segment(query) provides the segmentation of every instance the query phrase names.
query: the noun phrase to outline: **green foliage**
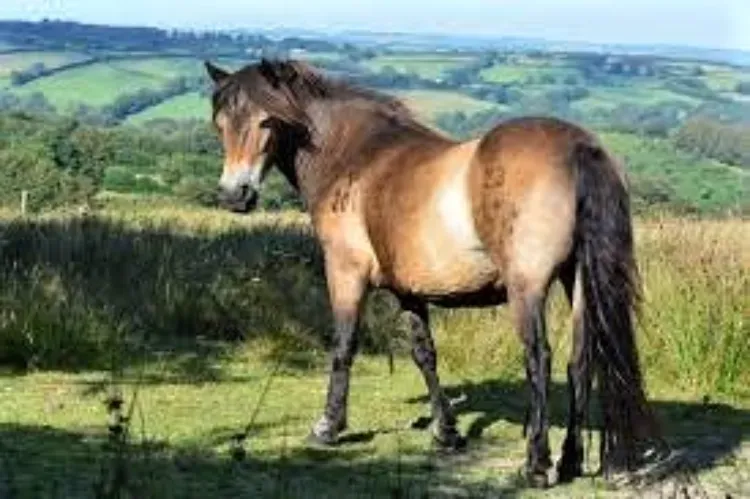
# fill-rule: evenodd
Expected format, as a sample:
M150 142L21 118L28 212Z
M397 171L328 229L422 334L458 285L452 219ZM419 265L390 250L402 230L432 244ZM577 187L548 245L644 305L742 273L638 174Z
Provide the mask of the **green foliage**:
M0 90L0 112L24 112L39 115L52 115L56 113L56 109L41 92L35 92L25 95L20 95Z
M216 206L216 194L217 184L215 180L203 177L197 177L193 175L188 175L182 178L174 185L173 192L179 199L189 203L204 206Z
M718 213L723 212L746 213L750 210L750 201L747 196L747 185L748 179L745 173L731 167L681 151L676 146L670 139L647 139L628 134L617 134L607 133L602 135L604 142L625 165L634 188L636 208L645 212L654 207L669 208L673 210L706 213Z
M34 164L33 172L43 183L46 178L51 184L44 198L35 199L40 195L35 192L31 199L42 207L78 203L102 190L124 193L155 194L171 194L207 203L210 195L196 195L196 185L211 186L213 192L221 167L221 153L215 132L204 123L191 122L173 123L156 122L147 128L121 127L110 129L87 125L72 119L43 119L36 117L6 115L0 118L0 144L8 158L8 168L3 173L6 183L13 184L13 179L17 179L16 185L10 185L6 191L18 192L29 187L14 171L23 169L22 165ZM8 194L1 202L13 205L17 204L17 196ZM27 168L22 179L28 179L33 170ZM55 170L47 174L43 173L46 169ZM71 182L78 187L68 186Z
M135 173L124 167L113 166L106 169L103 182L103 188L108 191L121 193L140 194L162 194L170 192L169 188L155 178L142 174Z
M679 128L675 136L675 142L677 146L685 150L724 162L738 165L750 170L750 124L724 124L708 119L699 117L689 121Z
M44 209L53 209L61 206L86 203L96 192L95 188L88 178L73 175L68 172L62 171L51 161L47 158L40 159L33 151L14 148L8 149L0 149L0 162L3 166L0 170L0 205L10 206L17 209L20 205L22 191L28 191L28 210L37 211Z

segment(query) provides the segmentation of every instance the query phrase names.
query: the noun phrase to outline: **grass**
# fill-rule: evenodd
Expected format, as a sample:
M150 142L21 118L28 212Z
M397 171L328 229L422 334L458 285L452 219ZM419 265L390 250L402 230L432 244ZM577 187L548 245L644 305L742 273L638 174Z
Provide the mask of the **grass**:
M521 431L526 403L520 345L504 310L434 311L434 325L443 382L452 396L467 395L458 409L460 429L472 436L466 456L441 457L431 449L427 433L404 428L428 409L422 380L406 355L406 332L387 294L375 294L365 311L363 351L353 371L349 442L333 450L310 449L301 441L322 408L330 321L318 249L310 238L307 217L299 214L258 214L244 219L213 210L168 206L135 199L84 217L60 214L22 218L6 213L0 232L0 256L2 273L0 343L3 364L23 369L0 376L0 483L0 495L90 497L103 472L118 469L107 446L105 399L119 392L134 408L125 475L118 478L131 497L328 497L340 495L378 497L535 496L585 497L610 495L601 479L579 481L544 494L526 490L516 477L525 455ZM750 472L750 370L750 337L745 313L750 307L750 222L739 220L702 221L668 218L637 221L637 247L646 295L638 339L648 387L672 443L684 449L702 487L714 494L747 495ZM553 351L552 450L558 457L566 404L564 368L570 346L568 311L557 288L550 303L550 339ZM260 408L244 446L246 458L238 461L231 437L249 423L256 407ZM384 354L388 343L396 353L395 372L390 375ZM258 401L274 366L279 367L265 399ZM595 451L588 468L596 467Z
M91 106L101 106L111 103L121 94L134 92L142 88L157 88L179 72L181 67L189 66L185 60L162 59L160 63L155 60L103 62L69 70L33 81L15 91L20 93L42 92L52 104L62 111L76 104L85 104ZM174 64L174 69L162 72L158 69L162 64L169 68Z
M573 107L588 111L594 108L613 109L620 105L646 106L655 105L667 102L678 102L697 106L701 102L698 99L682 94L661 88L655 85L645 84L619 87L603 87L597 86L591 87L589 96L575 103Z
M196 92L185 94L167 100L142 112L129 117L128 122L134 124L138 124L153 119L163 118L180 119L205 119L210 116L210 100Z
M549 75L553 77L557 80L561 80L568 76L581 77L581 72L576 68L550 64L543 64L537 61L526 64L508 63L497 64L491 67L485 69L480 72L480 77L487 82L500 83L524 83L526 79L531 77L537 79L542 76Z
M397 92L397 96L402 99L409 106L419 115L426 119L431 119L443 113L463 111L466 115L493 108L499 107L498 105L470 97L460 93L456 92L433 90L410 90Z
M180 76L185 76L198 74L204 70L202 61L198 59L182 58L155 57L142 59L114 61L109 65L124 72L128 72L138 76L149 76L155 78L164 78L169 79Z
M11 72L26 69L36 63L42 63L48 68L55 68L67 64L87 59L87 55L74 52L66 52L40 51L38 52L24 52L4 54L0 54L0 76L8 76Z
M434 55L423 54L425 55L397 55L381 56L367 61L364 65L369 69L377 72L389 67L400 73L414 73L424 78L435 79L442 77L449 70L460 66L469 62L473 59L468 56L456 56Z

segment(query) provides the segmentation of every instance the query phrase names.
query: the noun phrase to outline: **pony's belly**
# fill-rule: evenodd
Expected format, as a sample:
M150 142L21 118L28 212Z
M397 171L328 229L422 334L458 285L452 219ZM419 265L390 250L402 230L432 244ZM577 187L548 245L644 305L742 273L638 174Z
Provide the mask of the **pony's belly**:
M436 240L419 252L425 257L420 263L398 273L403 287L407 288L409 292L419 295L430 297L453 296L474 293L494 285L498 277L497 270L491 259L482 249L453 247L439 244Z

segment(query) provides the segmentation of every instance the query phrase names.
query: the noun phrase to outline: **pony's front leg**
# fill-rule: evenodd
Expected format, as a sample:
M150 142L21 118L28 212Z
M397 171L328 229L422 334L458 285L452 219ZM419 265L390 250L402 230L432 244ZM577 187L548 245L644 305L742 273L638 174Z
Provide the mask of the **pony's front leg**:
M313 427L309 438L314 442L326 445L335 444L339 433L345 430L347 425L347 407L349 390L350 370L357 350L360 309L365 295L367 285L365 275L357 266L327 259L326 264L326 276L335 325L334 339L328 388L324 414Z

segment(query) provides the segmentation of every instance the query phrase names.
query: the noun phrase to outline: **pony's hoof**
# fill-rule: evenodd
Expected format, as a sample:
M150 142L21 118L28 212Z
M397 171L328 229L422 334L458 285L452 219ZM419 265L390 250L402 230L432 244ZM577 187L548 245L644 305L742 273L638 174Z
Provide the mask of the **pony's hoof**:
M336 445L338 441L337 436L333 434L329 433L317 434L313 429L308 435L305 440L307 444L316 447L332 447Z
M549 479L547 473L542 471L526 471L526 480L529 486L533 488L540 489L545 489L549 487Z
M345 432L348 428L348 423L346 419L342 419L336 426L336 432L339 434Z
M569 483L579 477L583 476L583 471L580 463L576 463L563 459L558 463L557 470L557 479L558 483Z
M312 428L306 439L309 444L328 447L336 445L338 442L338 435L347 429L347 421L345 417L341 419L333 425L324 415Z
M439 449L445 452L461 452L465 450L467 446L467 440L463 437L457 431L453 430L454 431L447 432L441 435L433 435L433 440Z

